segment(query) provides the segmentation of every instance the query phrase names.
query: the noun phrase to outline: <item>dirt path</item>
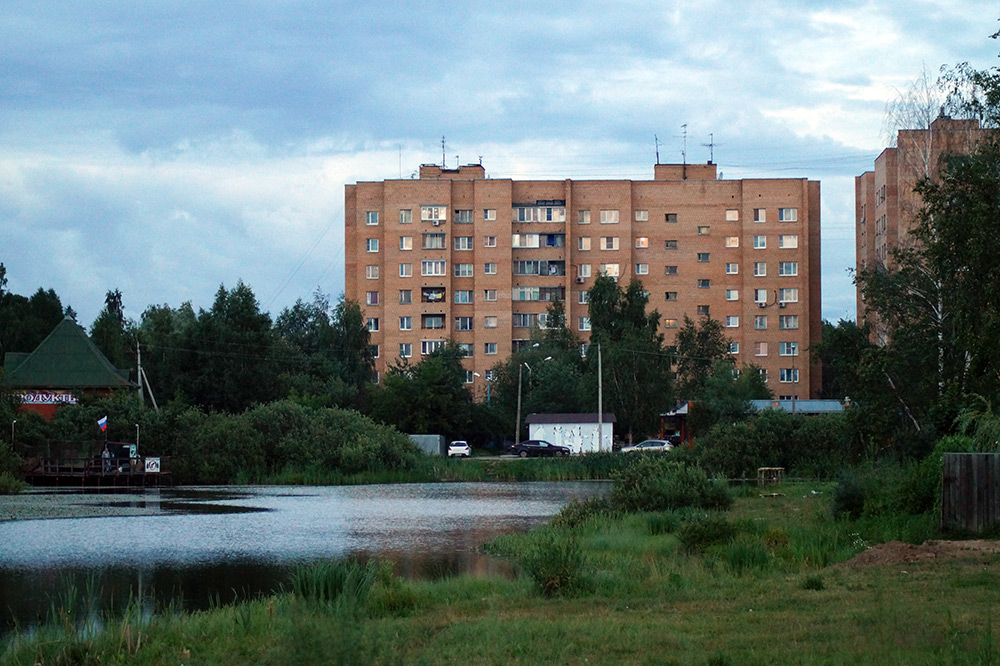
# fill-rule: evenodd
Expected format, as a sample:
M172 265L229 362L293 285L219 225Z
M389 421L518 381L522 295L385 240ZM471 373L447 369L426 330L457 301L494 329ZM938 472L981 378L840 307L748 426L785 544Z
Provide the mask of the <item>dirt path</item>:
M953 541L947 540L928 540L922 544L917 545L894 541L873 546L840 565L847 568L852 568L884 564L890 564L979 558L1000 553L1000 541L986 540Z

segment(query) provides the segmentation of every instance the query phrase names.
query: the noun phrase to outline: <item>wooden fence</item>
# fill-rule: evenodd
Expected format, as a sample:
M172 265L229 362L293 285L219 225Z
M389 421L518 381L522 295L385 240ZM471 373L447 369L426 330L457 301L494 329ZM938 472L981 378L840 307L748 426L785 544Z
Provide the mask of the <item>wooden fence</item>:
M977 533L1000 523L1000 454L984 453L946 453L943 458L941 520L941 528Z

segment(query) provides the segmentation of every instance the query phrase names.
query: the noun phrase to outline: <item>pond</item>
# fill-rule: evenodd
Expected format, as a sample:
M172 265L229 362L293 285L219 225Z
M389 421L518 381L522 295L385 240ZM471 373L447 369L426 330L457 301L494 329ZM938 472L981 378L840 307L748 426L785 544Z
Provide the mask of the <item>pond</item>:
M97 503L112 513L145 514L0 522L0 633L16 626L26 628L46 619L53 607L98 612L139 599L147 609L168 603L192 610L286 589L291 571L300 564L347 556L392 559L397 573L406 578L438 578L456 575L510 575L510 565L479 553L478 547L500 534L531 529L547 520L568 502L607 492L604 482L561 482L557 483L446 483L328 487L235 487L152 489L138 492L95 495L65 494L59 501Z

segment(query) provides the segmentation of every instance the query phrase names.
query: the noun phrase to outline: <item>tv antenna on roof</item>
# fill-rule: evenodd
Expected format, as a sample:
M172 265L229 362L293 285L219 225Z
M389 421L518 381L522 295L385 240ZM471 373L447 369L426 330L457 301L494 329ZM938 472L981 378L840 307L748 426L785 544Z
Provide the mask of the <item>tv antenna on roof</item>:
M441 140L442 150L442 169L446 168L446 155L445 153L446 149L445 136L443 135Z
M658 138L656 134L654 134L654 139L656 164L660 164L659 155L659 145Z
M709 164L714 163L714 147L717 145L722 145L714 142L714 133L710 133L710 142L701 144L702 146L710 148L710 157Z
M682 162L685 167L686 165L686 152L687 130L687 123L681 125L682 131L683 144L682 155Z

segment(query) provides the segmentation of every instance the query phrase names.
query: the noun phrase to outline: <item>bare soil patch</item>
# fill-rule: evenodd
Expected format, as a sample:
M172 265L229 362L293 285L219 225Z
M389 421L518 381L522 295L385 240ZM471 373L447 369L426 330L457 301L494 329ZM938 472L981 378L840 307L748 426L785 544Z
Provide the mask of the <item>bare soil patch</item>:
M981 558L1000 553L1000 541L992 540L964 540L960 541L940 540L929 540L918 545L895 541L877 545L865 550L841 565L847 568L856 568L874 565Z

